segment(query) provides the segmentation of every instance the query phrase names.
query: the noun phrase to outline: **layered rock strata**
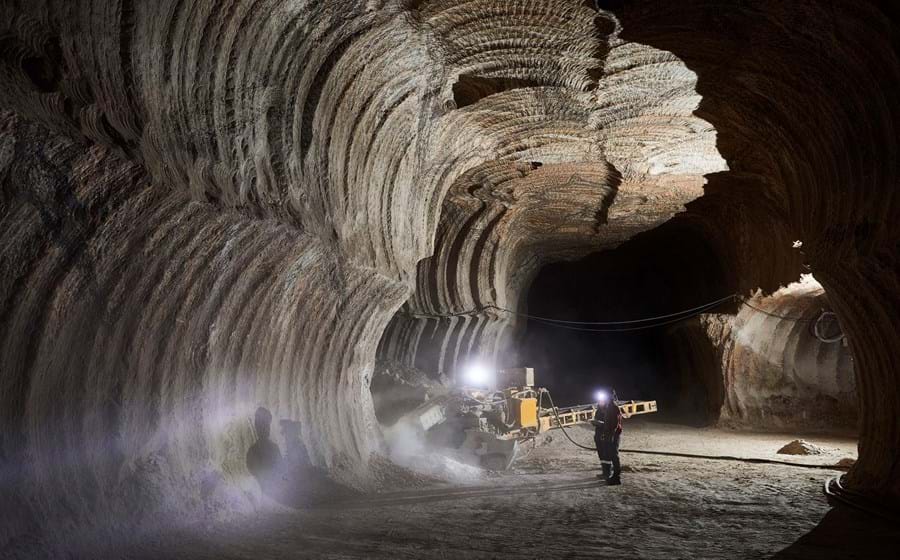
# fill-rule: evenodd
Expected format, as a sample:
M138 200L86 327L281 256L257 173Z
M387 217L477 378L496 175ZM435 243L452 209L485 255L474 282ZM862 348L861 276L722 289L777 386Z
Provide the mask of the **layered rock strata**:
M834 321L823 288L809 276L802 281L790 285L766 297L758 296L748 300L737 315L705 315L701 320L717 351L719 371L723 374L724 399L720 420L723 424L741 427L773 429L841 429L855 431L857 423L857 403L853 359L843 338L840 326Z
M852 349L862 416L860 458L850 478L857 488L900 497L900 397L896 337L900 327L900 233L896 129L900 128L895 14L872 3L763 2L724 11L721 2L631 2L614 14L574 0L462 1L163 0L158 2L37 0L0 4L0 105L4 110L0 143L2 258L0 332L0 458L4 475L6 541L37 527L103 525L141 513L188 520L201 510L240 510L256 491L245 464L255 410L265 407L276 421L271 440L280 447L303 444L313 461L346 485L369 489L382 484L381 445L368 387L379 339L383 356L439 372L471 355L498 356L518 325L506 314L444 317L490 305L521 309L525 287L542 264L615 245L668 219L700 194L685 219L710 238L746 290L787 281L791 239L802 239L807 263L825 287Z

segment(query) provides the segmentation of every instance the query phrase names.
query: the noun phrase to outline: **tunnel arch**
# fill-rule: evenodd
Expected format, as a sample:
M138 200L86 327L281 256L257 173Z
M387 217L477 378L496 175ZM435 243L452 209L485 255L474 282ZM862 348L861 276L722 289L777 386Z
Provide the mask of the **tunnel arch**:
M898 125L896 17L876 3L837 2L829 12L813 3L765 2L724 11L717 1L609 3L616 26L598 27L594 7L578 1L456 2L234 2L230 11L208 0L167 0L154 5L93 0L73 4L51 0L0 5L0 98L3 258L2 467L38 473L2 496L15 507L12 535L40 515L71 479L80 480L61 527L131 518L128 495L146 503L140 514L163 510L190 519L204 502L216 511L252 510L244 453L253 438L247 419L263 404L279 420L302 421L301 439L315 462L344 484L367 490L387 482L368 384L377 349L402 361L448 369L467 351L501 354L520 325L496 314L450 316L490 303L522 309L525 289L543 264L613 247L687 209L678 219L704 233L733 272L738 291L775 290L806 264L823 284L853 349L863 410L859 462L851 477L854 487L895 499L899 496L896 351L900 285L896 139ZM455 107L453 85L471 74L499 84L469 95ZM201 491L210 471L225 481L216 492ZM576 228L548 227L569 211ZM789 249L794 239L804 241L804 254Z
M560 330L540 322L529 323L513 358L522 364L543 363L550 368L548 383L563 390L557 400L578 405L590 396L592 386L613 386L623 399L657 399L664 419L704 426L716 421L725 394L721 370L710 339L696 318L676 321L677 317L646 323L601 327L584 326L585 331ZM737 307L730 297L738 283L704 232L694 227L682 214L657 228L638 235L615 248L587 256L577 261L549 264L541 270L530 289L527 309L535 315L573 321L632 321L654 317L666 317L721 301L707 312L733 313ZM572 379L567 381L558 378L571 375Z
M697 112L717 127L720 151L729 162L729 173L711 177L706 191L718 192L725 182L752 183L777 219L767 218L774 232L803 242L803 261L825 288L846 332L855 359L861 411L860 459L850 476L858 488L898 497L897 459L890 457L900 437L895 418L898 402L896 372L890 368L890 340L897 331L898 310L888 295L897 286L897 225L886 217L896 211L896 196L878 194L897 181L895 137L898 109L895 84L898 78L897 54L890 41L896 13L883 3L837 3L837 13L825 14L810 2L788 7L775 1L716 12L711 1L684 8L661 9L655 2L629 2L616 12L623 25L623 37L671 50L698 74L698 91L704 98ZM742 278L755 284L757 273L748 262L778 259L749 250L734 259L735 265L745 270ZM756 230L753 221L764 204L757 204L730 229L747 235ZM802 34L789 32L800 21L805 29L821 29L822 33ZM724 61L737 59L741 64L727 65ZM709 217L721 227L719 217ZM786 252L785 246L771 254Z

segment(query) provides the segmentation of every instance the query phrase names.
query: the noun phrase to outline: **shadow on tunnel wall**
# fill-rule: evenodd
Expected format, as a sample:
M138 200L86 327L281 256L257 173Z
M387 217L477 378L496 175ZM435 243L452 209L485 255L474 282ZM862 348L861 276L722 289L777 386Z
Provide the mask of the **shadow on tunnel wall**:
M307 451L300 438L301 423L289 420L280 420L281 433L285 441L285 454L271 438L272 413L266 408L260 407L256 410L254 421L256 440L248 450L246 457L247 468L257 481L263 494L275 501L288 507L299 508L319 503L339 496L343 497L353 495L352 491L332 481L324 470L314 466L310 463Z
M719 419L725 399L725 384L717 352L705 329L696 318L669 327L662 338L662 352L666 362L677 379L676 384L679 391L674 410L670 411L668 418L684 424L699 426L714 425Z
M790 262L790 240L803 242L803 266L822 283L851 345L860 411L859 460L847 478L856 489L887 495L900 503L900 433L896 421L900 404L897 379L900 274L897 183L897 124L900 120L900 49L896 40L900 14L895 1L785 2L781 1L672 3L655 0L630 0L615 11L624 31L619 37L671 52L697 75L697 91L703 98L695 114L711 123L717 131L717 147L729 166L729 171L711 175L703 197L688 205L688 213L709 233L745 293L758 286L768 291L791 280L783 275Z
M818 525L791 545L774 556L774 560L806 560L895 559L900 548L900 529L881 518L874 517L845 506L838 506L827 513Z

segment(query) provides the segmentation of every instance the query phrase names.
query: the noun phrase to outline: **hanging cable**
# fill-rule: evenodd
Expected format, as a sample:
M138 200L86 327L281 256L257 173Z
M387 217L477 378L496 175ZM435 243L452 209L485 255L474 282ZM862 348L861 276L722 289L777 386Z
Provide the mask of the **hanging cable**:
M826 337L821 334L819 324L827 313L834 316L833 312L823 311L814 318L794 317L777 314L751 304L748 299L737 294L732 294L699 306L672 313L633 320L613 321L575 321L552 318L521 312L491 304L474 309L451 313L437 314L414 313L403 311L399 313L414 318L439 319L466 316L470 317L479 315L488 310L494 310L503 313L532 320L546 325L569 330L585 332L627 332L648 329L673 324L709 311L721 304L733 300L758 312L774 318L802 323L810 323L810 333L823 342L837 342L844 337L843 333L836 337ZM594 327L620 327L618 328L592 328Z
M415 318L423 318L427 319L434 318L434 319L449 318L465 316L475 316L480 314L491 306L485 306L479 308L458 312L439 314L418 313L414 313L407 311L401 309L398 313L399 314Z
M778 314L770 312L750 304L746 298L739 298L742 304L761 313L771 317L798 322L811 322L815 320L813 319L806 318L800 317L795 317L785 316Z
M793 317L785 316L767 311L750 304L746 299L741 298L741 303L746 306L768 316L784 320L788 320L800 323L808 323L809 327L809 334L824 343L836 343L846 338L843 332L830 336L823 335L821 324L827 317L840 324L835 313L831 311L822 310L813 318Z
M645 328L666 324L682 320L703 312L722 303L737 298L737 294L732 294L711 302L692 308L669 314L632 320L618 321L571 321L540 316L516 311L491 304L475 309L460 312L443 314L418 314L406 312L401 312L405 315L417 318L444 318L464 316L474 316L490 309L516 316L530 319L554 326L572 325L577 326L602 326L635 325L639 323L646 323L659 322L652 325L638 327ZM678 318L674 321L663 321L674 317ZM639 330L635 329L615 329L618 330Z
M714 301L692 308L673 313L640 319L620 321L572 321L550 318L511 310L492 305L485 307L495 309L526 318L542 321L546 323L577 325L627 325L661 320L692 313L699 310L704 310L708 308L736 298L738 294L731 294Z
M599 328L580 327L554 323L547 323L541 320L536 320L547 325L568 330L587 332L626 332L649 329L672 324L677 323L708 311L722 302L714 302L705 307L698 308L689 315L680 316L674 319L663 321L657 323L623 328L613 328L609 329Z

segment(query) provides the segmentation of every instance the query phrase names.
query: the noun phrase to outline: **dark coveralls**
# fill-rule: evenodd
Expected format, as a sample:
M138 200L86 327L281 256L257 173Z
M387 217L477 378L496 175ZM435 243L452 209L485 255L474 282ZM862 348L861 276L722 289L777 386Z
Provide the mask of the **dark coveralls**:
M597 409L594 416L595 433L594 440L601 463L604 478L613 481L618 482L621 470L618 452L622 427L622 415L619 407L612 403L608 403ZM610 470L613 471L610 477Z

